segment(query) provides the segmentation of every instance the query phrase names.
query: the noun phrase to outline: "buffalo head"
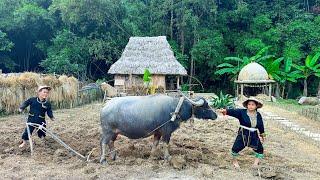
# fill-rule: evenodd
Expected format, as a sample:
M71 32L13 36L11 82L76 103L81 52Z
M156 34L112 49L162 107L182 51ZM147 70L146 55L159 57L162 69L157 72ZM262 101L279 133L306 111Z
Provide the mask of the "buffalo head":
M202 97L195 99L197 100L192 100L185 96L185 97L193 106L193 113L196 118L201 119L210 119L215 120L217 118L217 114L214 111L209 105L207 101Z

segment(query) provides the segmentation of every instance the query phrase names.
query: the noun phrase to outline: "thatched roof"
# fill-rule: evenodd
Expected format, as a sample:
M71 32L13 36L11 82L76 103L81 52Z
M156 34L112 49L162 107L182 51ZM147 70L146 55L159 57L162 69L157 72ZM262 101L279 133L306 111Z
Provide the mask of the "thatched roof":
M157 37L131 37L128 42L122 55L119 60L112 65L107 73L114 74L143 74L146 67L152 74L173 75L187 75L187 71L185 69L176 59L172 50L165 36L161 36Z
M238 78L235 82L238 83L266 83L275 82L269 78L268 74L264 67L259 64L255 62L252 62L243 67L239 73Z

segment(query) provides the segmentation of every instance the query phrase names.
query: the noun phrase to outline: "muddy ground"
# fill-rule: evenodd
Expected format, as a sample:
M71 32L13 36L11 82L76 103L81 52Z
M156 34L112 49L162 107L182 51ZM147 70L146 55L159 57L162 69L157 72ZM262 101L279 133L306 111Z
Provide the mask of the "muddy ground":
M35 136L35 155L31 157L29 148L19 149L20 137L24 128L23 115L8 116L0 118L0 179L257 179L261 178L280 179L320 179L320 149L319 145L295 133L282 128L277 123L270 120L265 121L268 136L264 145L266 157L262 162L259 172L251 170L251 165L253 161L252 151L248 148L242 152L240 159L241 171L235 170L231 164L230 151L236 134L238 122L234 119L222 117L214 121L208 121L196 120L193 129L189 123L182 123L180 129L173 134L170 151L173 158L171 162L163 161L161 143L156 158L149 158L152 138L134 141L135 147L130 146L128 139L122 136L116 141L115 145L118 149L118 159L114 161L108 160L109 164L104 166L98 163L100 150L99 145L100 132L99 121L99 112L103 104L97 103L77 108L54 111L57 118L57 122L48 122L49 128L68 144L82 154L92 153L89 164L71 154L55 141L48 137L43 142ZM265 106L266 110L285 114L290 112L283 110L279 110L270 106ZM294 117L302 123L312 121L295 115ZM319 124L312 122L313 128L320 128Z

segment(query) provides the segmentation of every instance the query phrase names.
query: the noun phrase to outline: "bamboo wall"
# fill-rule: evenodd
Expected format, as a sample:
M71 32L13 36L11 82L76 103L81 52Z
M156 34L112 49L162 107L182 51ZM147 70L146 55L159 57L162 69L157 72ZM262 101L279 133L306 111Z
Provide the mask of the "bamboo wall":
M115 79L114 87L116 88L118 92L125 92L134 95L143 95L146 93L143 93L147 88L143 81L142 77L138 75L115 75L114 79ZM150 86L155 89L156 94L158 91L159 93L163 92L166 88L166 80L164 75L152 75L152 79L151 83L153 84L149 85Z

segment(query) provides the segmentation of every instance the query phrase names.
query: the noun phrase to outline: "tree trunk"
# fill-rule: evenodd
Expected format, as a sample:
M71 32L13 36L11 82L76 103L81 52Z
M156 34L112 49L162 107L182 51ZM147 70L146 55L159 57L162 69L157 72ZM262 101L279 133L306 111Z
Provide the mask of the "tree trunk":
M319 78L318 90L317 97L320 98L320 80Z
M289 97L289 92L291 92L292 87L292 83L289 83L288 86L287 94L286 95L286 99L290 98Z
M184 27L182 27L181 32L181 42L180 40L181 44L181 51L183 55L185 50L185 45L184 32Z
M279 98L280 96L280 90L279 83L276 83L276 89L275 94L276 98Z
M284 100L285 98L285 94L284 96L285 88L285 83L282 88L282 91L281 96Z
M192 86L191 88L192 85L191 86L192 80L193 74L193 70L194 66L193 68L194 63L193 62L193 58L191 57L190 71L189 84L189 91L193 90L192 89Z
M171 12L170 26L170 37L172 41L173 37L173 0L171 0L171 10L170 14Z
M303 96L307 96L308 95L307 88L307 79L308 78L304 79L304 85Z

